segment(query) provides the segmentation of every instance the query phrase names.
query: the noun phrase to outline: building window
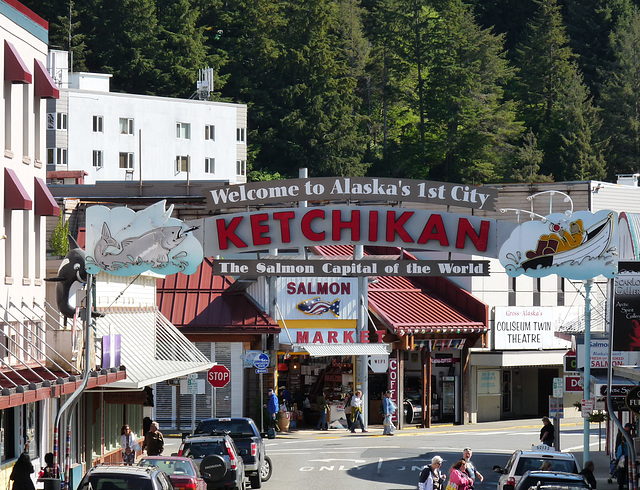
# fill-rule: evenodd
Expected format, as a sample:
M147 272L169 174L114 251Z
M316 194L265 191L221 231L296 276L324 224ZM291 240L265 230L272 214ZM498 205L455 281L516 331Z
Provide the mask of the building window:
M102 150L93 150L93 167L98 169L103 167L103 154Z
M178 122L177 124L176 122L176 137L179 139L190 139L190 125L191 124L187 123Z
M533 306L540 306L541 304L541 278L534 278L535 283L534 281L533 302Z
M509 282L508 295L508 306L516 306L516 277L508 277Z
M67 148L47 148L47 164L54 165L67 165Z
M205 125L205 140L209 140L214 141L215 139L215 126L213 125Z
M94 115L93 118L93 132L100 133L104 132L103 131L103 116Z
M245 128L237 128L237 142L244 143L245 141Z
M133 119L125 118L119 118L120 134L122 134L133 135L134 129L134 121Z
M216 173L215 172L215 158L205 158L205 173L212 174Z
M65 113L47 113L47 129L54 130L67 130L68 115Z
M121 152L119 154L119 168L130 170L134 169L133 168L133 161L134 157L133 153Z
M241 176L245 176L246 174L246 160L237 160L236 163L236 175Z
M563 277L557 276L557 306L564 306L565 304L565 280Z
M176 173L185 172L189 172L189 163L190 157L188 156L177 156L176 159Z

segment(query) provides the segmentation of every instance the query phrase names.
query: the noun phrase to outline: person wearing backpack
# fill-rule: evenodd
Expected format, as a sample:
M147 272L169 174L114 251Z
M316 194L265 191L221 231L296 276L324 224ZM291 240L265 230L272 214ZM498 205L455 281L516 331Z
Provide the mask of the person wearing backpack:
M392 390L386 390L382 403L383 413L384 417L383 428L383 435L394 436L393 432L395 427L392 421L392 417L395 412L397 408L395 404L391 399Z
M431 464L424 467L420 474L418 485L419 490L442 490L442 484L447 477L439 472L443 462L443 457L436 455L431 459Z

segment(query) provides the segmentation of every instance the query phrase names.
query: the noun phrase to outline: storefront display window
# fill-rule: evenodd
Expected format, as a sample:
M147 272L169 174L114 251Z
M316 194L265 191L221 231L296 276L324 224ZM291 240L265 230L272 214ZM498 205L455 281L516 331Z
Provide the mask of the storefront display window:
M31 459L35 459L39 455L38 446L38 432L37 428L38 424L37 405L35 402L24 405L24 425L25 431L24 435L25 449L28 444L28 453Z

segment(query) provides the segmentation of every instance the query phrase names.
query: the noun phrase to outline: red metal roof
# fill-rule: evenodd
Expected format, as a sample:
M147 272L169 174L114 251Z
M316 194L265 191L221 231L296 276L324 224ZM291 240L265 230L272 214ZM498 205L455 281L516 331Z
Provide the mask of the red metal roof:
M233 278L225 276L216 276L212 272L213 259L205 258L197 272L189 276L182 274L173 274L157 281L157 305L162 314L185 333L277 333L281 330L276 321L263 311L242 291L228 291L234 282Z
M33 367L30 369L25 368L14 371L3 369L0 378L0 409L5 409L49 398L72 394L82 384L82 375L71 376L65 373L52 371L39 367ZM126 371L122 369L95 371L88 381L87 389L98 387L121 380L126 378Z
M377 282L369 284L368 291L369 308L388 328L397 333L483 333L488 331L488 306L469 293L443 277L403 277L379 276ZM401 255L403 260L416 260L411 254L394 247L365 247L364 255ZM353 245L313 247L313 252L327 256L353 256Z

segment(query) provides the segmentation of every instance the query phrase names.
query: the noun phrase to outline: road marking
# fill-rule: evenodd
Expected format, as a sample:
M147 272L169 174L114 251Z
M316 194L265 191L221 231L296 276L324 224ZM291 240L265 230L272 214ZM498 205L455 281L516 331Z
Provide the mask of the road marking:
M367 461L363 459L337 459L331 458L329 459L311 459L307 461L312 462L323 462L328 463L338 461L350 462L359 463L364 463Z
M383 460L383 458L379 458L379 462L378 462L376 474L380 474L381 469Z

